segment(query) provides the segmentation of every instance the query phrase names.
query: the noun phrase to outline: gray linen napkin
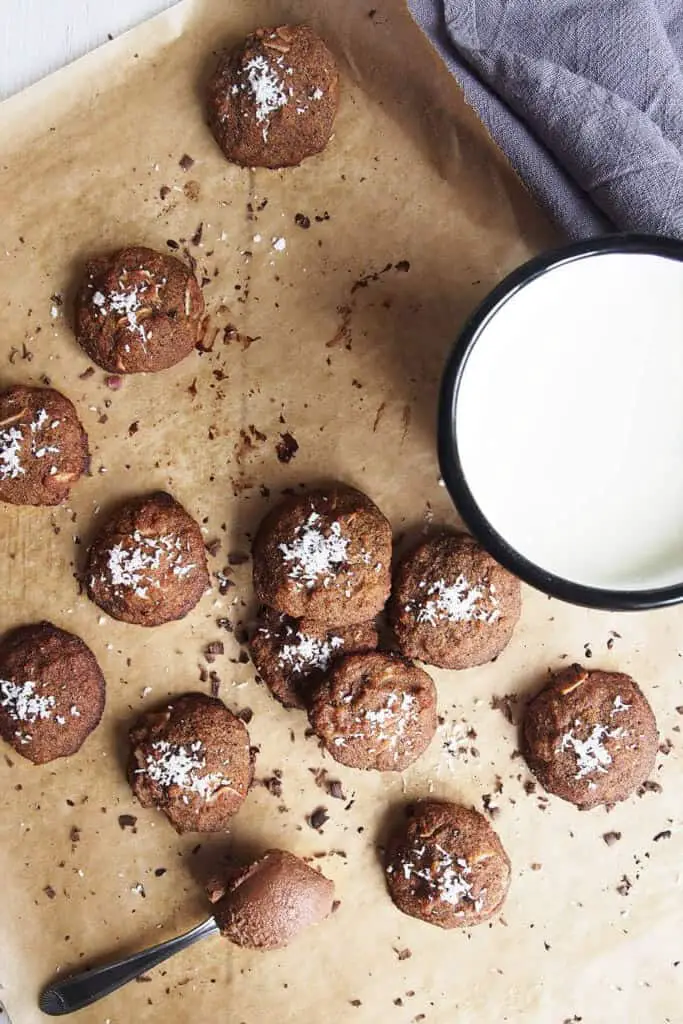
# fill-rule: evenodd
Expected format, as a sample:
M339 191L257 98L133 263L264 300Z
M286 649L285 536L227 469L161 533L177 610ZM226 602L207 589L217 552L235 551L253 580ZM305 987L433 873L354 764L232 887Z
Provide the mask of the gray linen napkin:
M413 17L433 42L494 139L533 194L573 239L619 230L659 233L683 239L683 0L407 0Z

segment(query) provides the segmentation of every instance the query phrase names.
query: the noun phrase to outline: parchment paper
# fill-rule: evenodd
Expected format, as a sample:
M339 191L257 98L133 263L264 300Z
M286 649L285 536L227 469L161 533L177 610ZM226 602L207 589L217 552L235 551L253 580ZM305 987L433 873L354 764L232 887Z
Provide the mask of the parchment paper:
M525 590L523 620L511 646L493 665L464 673L435 672L444 724L425 756L400 778L337 767L305 734L305 716L279 708L239 656L239 641L216 625L218 617L244 624L252 612L249 563L231 567L235 586L222 597L217 587L184 622L148 631L107 619L80 593L74 576L89 537L113 500L155 487L169 488L205 525L207 542L220 538L214 573L249 548L249 534L282 488L336 476L371 493L402 535L457 521L439 481L434 448L435 405L440 366L465 314L506 271L556 239L397 0L332 3L191 0L0 106L0 384L48 378L76 402L90 435L94 465L66 509L0 509L1 629L45 617L81 635L97 654L109 684L105 720L76 757L38 769L12 753L2 759L0 993L16 1024L40 1021L36 993L52 975L151 943L191 926L207 913L199 882L228 853L242 858L277 844L311 857L336 881L341 905L334 917L281 953L255 954L212 938L79 1016L83 1022L219 1021L224 1024L464 1022L681 1021L680 731L682 611L627 616L590 613ZM630 670L648 691L670 751L659 756L655 790L612 811L584 813L523 787L531 779L516 753L516 726L489 703L494 695L534 693L548 670L591 655L590 665ZM244 171L226 164L205 126L200 94L215 52L257 26L308 19L328 38L344 67L343 97L334 140L323 155L287 172ZM210 686L199 666L220 676L220 694L232 709L251 707L258 780L282 771L282 796L256 784L228 836L178 838L161 814L136 807L124 778L125 732L133 716L173 693ZM196 256L212 321L213 350L156 376L129 378L114 392L79 350L68 327L69 300L84 257L131 242L165 248L168 238ZM470 933L444 932L399 914L385 893L378 850L403 803L431 792L482 808L485 795L513 864L513 884L501 920ZM343 783L345 802L318 788L312 770L322 767ZM289 431L300 447L288 465L278 461L275 445ZM219 638L227 653L207 666L201 652ZM320 834L305 817L322 805L330 815ZM119 824L119 815L136 816L135 831ZM309 229L294 223L297 212L311 219Z

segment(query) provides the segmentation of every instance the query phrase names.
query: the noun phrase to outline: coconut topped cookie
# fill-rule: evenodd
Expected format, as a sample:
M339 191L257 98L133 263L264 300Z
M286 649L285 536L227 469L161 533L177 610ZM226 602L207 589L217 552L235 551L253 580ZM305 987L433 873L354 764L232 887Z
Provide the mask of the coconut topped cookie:
M52 506L61 503L68 497L72 485L87 471L89 462L88 439L72 403L59 392L51 388L16 386L0 392L0 500L17 505Z
M578 665L573 665L555 675L544 689L529 703L524 720L524 753L530 767L546 790L585 809L624 800L646 780L654 765L658 744L657 726L651 707L637 684L627 675L615 672L589 671Z
M312 727L334 759L351 767L384 771L402 771L422 754L433 738L436 728L436 692L433 682L426 672L402 658L390 654L373 652L345 656L334 662L326 677L312 692L309 716Z
M254 543L253 558L254 587L260 602L294 618L308 618L334 626L349 625L370 620L383 608L389 593L392 538L390 525L377 507L367 496L352 488L337 486L287 498L267 515L260 527Z
M163 491L129 501L114 513L92 545L88 555L87 586L89 597L111 616L122 621L145 626L154 626L182 618L198 603L209 583L205 548L200 528L180 504Z
M258 30L221 62L210 82L207 99L210 124L216 139L228 160L241 165L275 168L297 165L304 159L323 150L331 135L339 97L339 76L334 58L321 39L308 26L300 25Z
M80 638L47 622L42 622L14 630L0 642L0 736L24 757L36 764L41 764L76 753L101 719L105 701L105 681L94 655Z
M163 811L178 832L195 831L221 832L243 803L251 782L253 771L248 731L242 721L231 713L220 700L200 693L190 693L173 700L164 710L144 714L130 731L131 752L128 775L133 791L144 807L154 806Z
M325 625L311 619L294 619L264 607L260 612L250 643L251 656L257 670L275 697L286 707L306 708L310 692L335 659L343 654L376 649L378 640L377 629L372 622L338 628Z
M395 573L390 611L390 616L400 650L405 655L442 668L463 669L483 664L497 656L509 642L521 611L520 582L503 568L469 536L444 533L424 541L404 557Z
M510 882L510 862L497 835L483 816L478 812L447 802L425 801L412 807L405 824L392 837L386 853L385 874L391 898L402 912L443 928L467 927L484 922L499 910L506 897Z
M183 359L195 348L203 333L204 299L193 271L175 257L140 246L134 246L88 262L84 279L76 300L76 331L79 343L94 362L111 373L124 374L159 371L174 365Z

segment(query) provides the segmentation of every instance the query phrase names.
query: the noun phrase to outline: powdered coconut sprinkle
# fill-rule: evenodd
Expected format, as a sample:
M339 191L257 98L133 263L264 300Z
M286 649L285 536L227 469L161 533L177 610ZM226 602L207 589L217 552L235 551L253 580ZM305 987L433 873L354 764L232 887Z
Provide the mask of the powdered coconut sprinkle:
M291 642L283 645L278 658L279 664L297 675L307 674L314 670L326 671L336 651L340 650L344 645L343 639L335 635L324 641L298 631Z
M458 857L454 858L442 847L437 844L429 849L424 846L414 851L415 860L403 861L401 865L405 879L409 880L414 877L425 883L430 894L438 899L455 907L466 901L473 905L477 913L482 909L485 899L485 890L475 899L472 893L471 869L466 859Z
M440 621L461 622L470 622L477 621L492 624L500 618L500 611L493 587L485 584L472 585L464 575L459 575L454 584L449 585L442 579L430 584L423 582L419 585L423 593L421 601L409 602L406 606L406 610L414 613L417 622L435 625Z
M152 780L165 789L175 786L198 795L205 800L214 795L217 790L231 783L221 772L200 773L207 766L201 741L195 741L187 746L172 744L166 741L158 741L152 744L153 753L146 755L146 767L136 770L138 774L145 773Z
M4 480L17 478L26 473L21 464L20 457L23 436L21 429L14 427L0 431L0 479Z
M612 763L612 756L602 742L608 738L618 738L625 731L619 728L612 730L601 724L597 724L592 729L586 740L580 740L574 734L574 728L563 736L559 747L560 751L572 750L575 755L578 769L574 779L581 779L596 772L605 774ZM576 720L575 725L581 724Z
M17 684L7 681L0 681L0 705L7 710L11 718L17 721L33 723L40 719L45 720L51 718L57 702L52 695L40 695L36 692L38 684L32 681L27 681L22 684Z
M256 111L256 121L262 125L263 142L267 141L270 116L279 109L286 105L290 96L290 92L275 70L262 55L256 55L243 65L247 74L248 85L253 95Z
M341 525L336 522L332 523L327 536L315 525L320 518L318 513L312 512L303 526L297 527L293 544L281 543L278 547L282 554L284 562L291 565L289 577L310 590L321 582L326 587L333 581L339 569L347 560L348 539L342 536Z

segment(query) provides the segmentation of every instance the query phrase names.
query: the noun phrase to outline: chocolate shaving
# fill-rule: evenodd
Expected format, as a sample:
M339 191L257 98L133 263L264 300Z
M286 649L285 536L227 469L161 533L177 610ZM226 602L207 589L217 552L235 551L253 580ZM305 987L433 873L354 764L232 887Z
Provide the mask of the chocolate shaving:
M179 165L183 171L187 171L193 167L195 163L195 161L189 154L185 153L179 161Z
M121 829L125 831L126 828L130 828L133 833L137 833L136 822L137 824L137 817L129 814L122 814L118 816L118 823Z
M324 825L329 819L329 815L325 807L320 806L313 811L310 815L306 816L306 820L310 827L318 831L321 831Z
M280 434L281 440L276 443L276 451L277 457L280 462L285 464L289 463L296 454L299 449L299 444L290 432Z

